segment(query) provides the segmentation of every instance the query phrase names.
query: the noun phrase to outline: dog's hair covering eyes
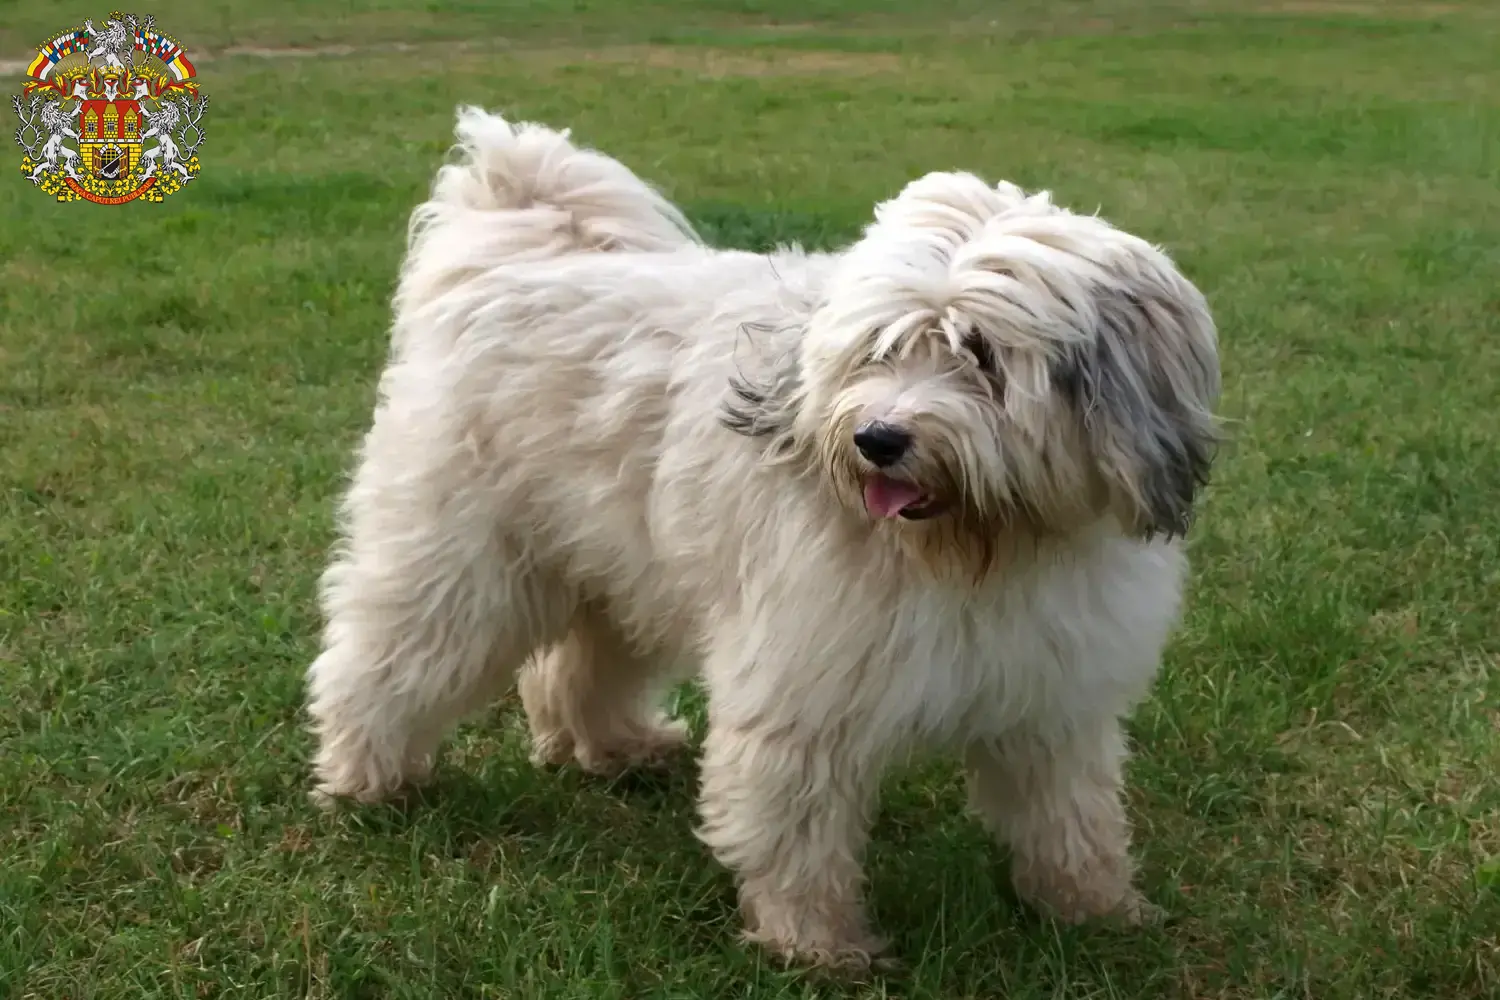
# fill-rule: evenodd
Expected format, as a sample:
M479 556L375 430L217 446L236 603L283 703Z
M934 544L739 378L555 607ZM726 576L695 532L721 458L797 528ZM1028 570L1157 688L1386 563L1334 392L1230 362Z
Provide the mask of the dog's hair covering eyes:
M1084 432L1097 471L1109 485L1131 528L1144 537L1185 533L1201 487L1206 483L1219 435L1211 410L1219 392L1215 329L1204 299L1160 250L1093 217L1075 215L1054 205L1046 193L1027 195L1009 184L992 187L967 174L940 174L921 179L879 210L863 245L853 248L825 308L828 325L868 323L868 329L835 345L840 375L855 378L863 365L894 364L922 340L996 378L987 391L996 410L1005 411L1007 383L1024 398L1055 391ZM768 454L781 459L798 452L797 427L818 425L817 418L798 420L811 378L807 357L790 352L732 378L721 419L732 431L765 440Z

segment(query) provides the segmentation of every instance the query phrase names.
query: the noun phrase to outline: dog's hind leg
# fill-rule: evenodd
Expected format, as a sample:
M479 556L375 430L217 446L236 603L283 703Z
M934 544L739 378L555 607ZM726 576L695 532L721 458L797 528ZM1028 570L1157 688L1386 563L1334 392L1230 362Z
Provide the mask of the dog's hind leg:
M535 606L538 588L517 572L503 549L476 552L422 545L408 532L404 540L379 545L379 557L349 560L335 568L337 582L330 587L328 645L309 670L310 713L319 744L314 764L319 794L376 801L427 777L441 739L462 717L481 710L508 687L538 638Z
M482 498L446 485L461 480L438 459L413 461L413 452L371 446L346 504L349 517L346 542L323 578L324 649L308 671L309 712L318 743L314 764L318 793L374 801L426 776L443 735L462 717L481 709L513 682L517 670L537 646L559 636L571 613L572 603L562 590L548 586L522 543L497 527L495 511ZM374 438L387 431L377 424Z
M656 763L687 743L688 731L685 723L667 718L661 707L663 667L631 647L626 638L591 605L581 606L565 639L541 655L523 671L518 683L533 738L532 760L539 765L558 765L574 758L585 771L609 775L632 766Z
M546 612L538 587L515 569L518 561L501 546L474 551L432 540L426 545L408 529L401 539L387 539L370 558L352 558L336 566L327 601L331 609L327 646L309 670L310 712L319 743L314 765L319 793L376 801L428 776L441 738L463 717L482 709L508 687L540 636L537 618Z
M1122 765L1126 752L1118 721L1109 718L1070 726L1050 736L1036 731L1013 733L999 739L972 743L966 754L970 802L993 832L1012 852L1012 877L1018 896L1050 915L1070 924L1097 917L1119 917L1130 923L1153 922L1161 913L1133 887L1129 828L1122 797Z

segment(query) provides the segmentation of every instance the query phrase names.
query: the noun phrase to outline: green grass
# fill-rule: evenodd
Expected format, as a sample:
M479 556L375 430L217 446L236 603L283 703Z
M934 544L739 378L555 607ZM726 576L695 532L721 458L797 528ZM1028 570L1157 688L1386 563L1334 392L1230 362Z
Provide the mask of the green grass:
M56 206L9 169L0 181L0 969L0 997L653 998L1466 998L1500 991L1500 62L1500 15L1487 3L949 2L913 17L893 3L714 2L241 2L157 4L158 23L200 53L240 47L413 44L321 59L222 54L199 65L211 103L201 179L162 206ZM961 167L1041 186L1168 246L1208 295L1221 321L1230 443L1196 532L1193 601L1153 699L1136 717L1132 793L1146 893L1176 918L1156 931L1053 927L1018 907L1005 888L1004 860L965 814L955 767L935 760L890 777L871 855L873 907L907 969L849 984L781 968L736 943L732 884L691 837L693 769L609 784L527 766L515 705L503 705L457 734L433 790L414 806L320 814L305 799L308 740L300 728L301 680L320 626L313 597L349 452L368 420L405 218L442 155L459 100L565 125L654 178L726 244L835 243L857 232L873 203L922 170ZM0 58L14 59L65 23L50 0L0 5Z

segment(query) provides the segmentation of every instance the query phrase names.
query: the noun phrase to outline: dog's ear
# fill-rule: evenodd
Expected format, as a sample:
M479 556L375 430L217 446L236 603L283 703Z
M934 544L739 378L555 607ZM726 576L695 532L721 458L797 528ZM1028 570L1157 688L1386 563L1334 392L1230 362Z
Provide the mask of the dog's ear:
M1142 537L1184 535L1189 528L1196 500L1207 479L1220 436L1213 411L1220 385L1216 330L1203 296L1153 247L1110 276L1119 279L1098 287L1095 300L1097 324L1093 337L1066 349L1052 372L1055 383L1077 406L1089 445L1127 525Z
M783 458L796 449L795 425L801 402L801 380L795 351L789 351L780 358L763 364L757 372L749 373L742 370L729 379L729 392L722 406L720 417L721 423L731 431L744 436L765 440L768 457Z

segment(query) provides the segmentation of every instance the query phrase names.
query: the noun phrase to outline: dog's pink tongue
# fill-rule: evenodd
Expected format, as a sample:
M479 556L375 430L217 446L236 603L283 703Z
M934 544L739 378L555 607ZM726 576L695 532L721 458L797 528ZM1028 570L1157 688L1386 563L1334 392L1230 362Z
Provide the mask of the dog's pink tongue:
M876 474L866 479L864 486L864 499L867 510L872 516L883 519L897 517L903 509L917 502L921 496L920 490L914 485Z

